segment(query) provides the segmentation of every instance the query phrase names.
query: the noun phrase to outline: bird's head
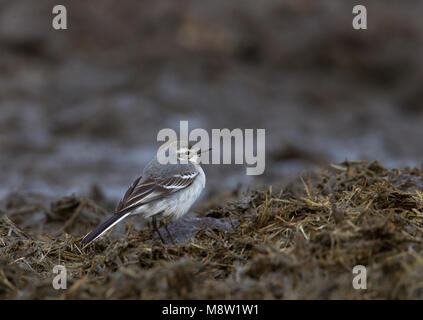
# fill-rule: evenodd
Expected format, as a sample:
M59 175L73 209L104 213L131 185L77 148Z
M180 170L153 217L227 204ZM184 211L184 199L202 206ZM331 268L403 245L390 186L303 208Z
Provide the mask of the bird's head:
M211 150L211 148L204 150L192 144L185 141L174 140L167 143L161 146L159 150L169 149L170 155L174 154L178 160L187 161L194 163L199 163L200 158L201 154L207 152Z

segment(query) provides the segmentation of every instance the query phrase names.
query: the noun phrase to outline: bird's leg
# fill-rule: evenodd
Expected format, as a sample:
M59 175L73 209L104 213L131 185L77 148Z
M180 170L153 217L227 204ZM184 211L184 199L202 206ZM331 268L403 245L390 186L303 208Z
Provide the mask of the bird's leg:
M157 226L157 221L155 216L152 217L152 222L153 228L157 233L161 240L164 245L165 243L165 242L162 236L159 231L158 227Z
M176 244L176 242L174 238L170 232L168 228L167 224L164 224L165 230L167 231L168 235L171 240L173 244Z

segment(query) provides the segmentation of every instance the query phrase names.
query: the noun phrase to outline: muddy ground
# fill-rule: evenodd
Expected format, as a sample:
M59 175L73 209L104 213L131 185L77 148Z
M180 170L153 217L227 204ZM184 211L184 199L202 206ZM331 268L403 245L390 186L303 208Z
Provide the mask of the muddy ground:
M416 272L420 269L420 170L402 170L406 166L420 168L422 156L423 26L421 1L361 1L368 9L368 30L352 30L352 1L311 0L221 1L173 0L148 1L128 0L118 5L113 0L71 1L67 4L69 30L55 31L51 26L53 0L0 0L0 188L1 226L0 297L23 298L72 297L76 298L247 297L291 298L389 298L422 297ZM201 198L185 219L172 225L181 244L161 245L149 230L149 223L133 219L116 227L111 236L83 250L77 239L113 211L122 194L156 152L158 130L169 127L178 130L180 120L189 120L190 128L266 128L266 172L259 176L246 176L244 165L204 165L208 184ZM376 286L365 292L351 291L351 267L355 262L370 266ZM72 289L64 293L51 290L51 266L60 262L72 265ZM346 159L350 161L368 160L368 165L353 166L360 177L346 178L344 168L321 177L321 171ZM268 207L272 215L257 223L267 200L275 199ZM377 159L387 170L365 169ZM262 264L270 269L257 278L253 270L260 270ZM311 178L308 195L300 178ZM341 210L343 221L336 223L333 213ZM403 190L402 179L411 179L413 185ZM327 190L335 179L340 180L337 189ZM360 252L365 244L372 251Z
M387 170L378 163L345 163L323 169L308 177L303 177L300 184L277 190L256 191L221 206L212 206L197 217L188 217L171 224L170 229L178 238L176 244L160 242L149 226L138 228L135 221L129 222L121 233L115 232L85 247L80 246L81 235L104 218L105 209L88 199L66 198L49 204L37 198L23 199L16 195L8 197L0 223L0 249L2 264L0 268L0 298L31 299L248 299L412 299L423 298L422 274L423 270L423 192L423 171L417 169ZM67 290L55 290L52 285L53 267L58 264L66 266L68 273ZM367 271L366 290L356 290L353 286L353 268L358 265L366 266Z

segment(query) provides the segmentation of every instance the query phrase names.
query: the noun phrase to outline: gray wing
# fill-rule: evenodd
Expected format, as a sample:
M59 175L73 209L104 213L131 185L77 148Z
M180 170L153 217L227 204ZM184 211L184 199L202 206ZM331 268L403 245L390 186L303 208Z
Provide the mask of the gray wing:
M165 178L148 178L141 181L141 177L137 178L125 194L123 198L119 203L116 214L119 214L129 212L140 206L150 202L167 196L171 194L186 188L191 185L200 172L186 172L182 174L174 174Z
M87 244L96 239L120 221L128 216L135 209L140 206L173 193L174 193L187 187L192 183L199 173L200 172L188 171L182 174L170 174L169 177L163 178L155 178L151 177L144 180L140 177L135 180L118 205L116 213L89 233L82 239L82 243Z

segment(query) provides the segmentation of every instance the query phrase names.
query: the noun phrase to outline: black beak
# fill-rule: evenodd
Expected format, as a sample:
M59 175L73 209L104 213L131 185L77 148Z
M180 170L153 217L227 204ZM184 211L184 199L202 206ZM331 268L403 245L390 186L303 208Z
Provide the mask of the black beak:
M200 154L204 153L208 152L212 150L212 148L209 148L209 149L202 151L200 150L198 151L198 155L202 155Z

